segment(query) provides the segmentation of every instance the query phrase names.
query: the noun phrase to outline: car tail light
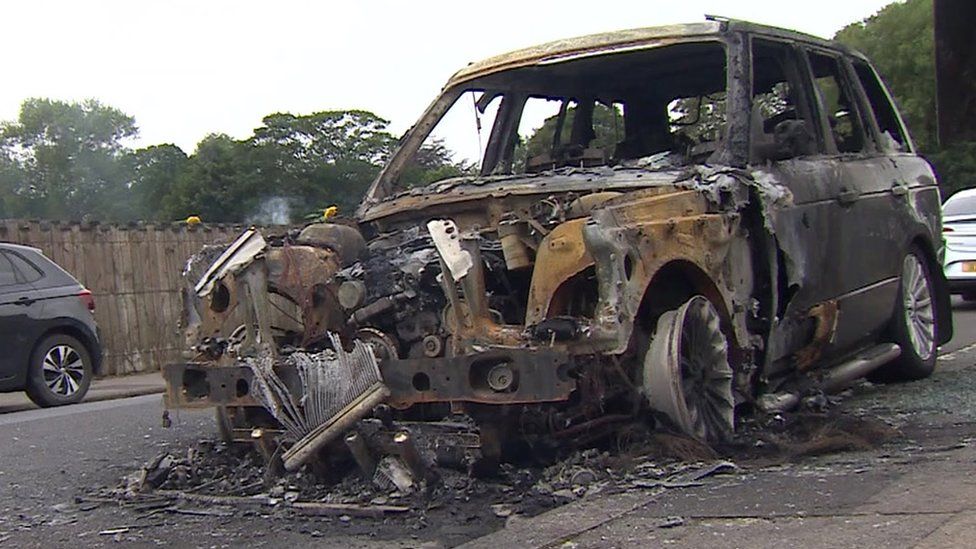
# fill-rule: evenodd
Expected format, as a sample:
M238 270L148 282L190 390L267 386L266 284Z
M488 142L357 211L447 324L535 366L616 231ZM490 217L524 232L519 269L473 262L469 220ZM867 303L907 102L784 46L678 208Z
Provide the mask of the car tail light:
M943 232L954 232L954 229L951 227L947 226L943 226L942 231Z
M87 308L90 312L94 313L95 309L95 301L93 295L91 291L87 289L82 289L77 295L82 302Z

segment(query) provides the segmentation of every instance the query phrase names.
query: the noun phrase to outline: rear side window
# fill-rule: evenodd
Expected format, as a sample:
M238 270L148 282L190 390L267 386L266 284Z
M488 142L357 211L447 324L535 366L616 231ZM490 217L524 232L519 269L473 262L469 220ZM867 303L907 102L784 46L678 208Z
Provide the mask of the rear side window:
M0 253L0 287L21 283L11 262L4 253Z
M16 253L3 250L0 254L0 286L29 283L34 282L42 278L43 274L40 270L27 260Z
M853 66L858 79L862 86L872 109L881 133L879 141L882 149L889 151L909 151L907 136L886 91L873 70L865 63L858 61L854 61Z
M814 83L820 96L821 104L828 123L829 129L839 153L855 153L863 151L865 147L865 133L857 109L857 104L853 99L842 66L837 58L817 52L810 52L809 57L814 79Z
M41 270L36 267L33 263L15 252L5 252L5 254L13 265L16 272L21 278L21 282L32 283L42 278L43 274Z

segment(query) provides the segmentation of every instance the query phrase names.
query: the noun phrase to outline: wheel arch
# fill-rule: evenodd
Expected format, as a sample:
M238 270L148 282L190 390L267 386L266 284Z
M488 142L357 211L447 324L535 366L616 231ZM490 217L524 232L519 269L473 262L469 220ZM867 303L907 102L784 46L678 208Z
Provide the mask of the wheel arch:
M97 337L93 334L85 327L75 325L69 322L64 322L47 328L35 341L30 353L31 360L41 343L47 338L53 335L64 335L72 337L81 342L92 361L93 375L98 376L103 374L103 365L101 349Z
M694 295L701 295L707 298L715 307L721 319L721 328L730 344L729 357L735 367L741 360L741 348L734 331L730 305L725 294L720 290L719 286L705 270L693 261L686 259L673 259L664 265L651 276L642 296L635 322L644 333L650 334L654 331L657 321L664 312L677 308Z

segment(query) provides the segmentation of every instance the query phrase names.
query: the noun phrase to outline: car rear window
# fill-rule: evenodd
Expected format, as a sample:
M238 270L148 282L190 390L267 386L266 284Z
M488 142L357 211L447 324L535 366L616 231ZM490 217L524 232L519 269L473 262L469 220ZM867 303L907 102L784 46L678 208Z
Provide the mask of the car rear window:
M949 198L945 203L943 207L943 215L949 216L971 214L976 215L976 195L972 196L954 196Z

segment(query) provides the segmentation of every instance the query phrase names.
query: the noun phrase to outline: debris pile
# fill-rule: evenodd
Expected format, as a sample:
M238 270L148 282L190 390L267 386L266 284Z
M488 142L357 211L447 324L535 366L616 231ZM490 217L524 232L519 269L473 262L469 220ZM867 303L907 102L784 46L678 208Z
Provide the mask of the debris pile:
M543 458L544 452L526 448L521 460L501 463L489 477L468 474L480 458L477 423L460 415L455 423L393 421L389 427L380 418L359 421L352 432L373 452L375 440L392 442L396 433L407 432L428 473L416 476L407 461L391 451L367 469L352 454L350 436L332 442L326 459L313 460L298 471L269 474L266 458L254 445L202 440L184 451L170 451L154 457L115 487L92 491L75 502L123 508L126 526L152 523L184 524L187 519L227 521L231 517L273 517L273 524L289 524L325 535L375 535L399 539L408 536L419 544L428 539L449 546L483 535L565 504L593 502L623 492L646 498L677 490L711 490L726 482L744 482L759 469L819 453L861 449L863 444L877 445L898 433L875 418L857 416L838 409L824 413L806 412L749 416L731 444L713 449L681 434L654 432L644 423L618 425L616 438L599 446L561 452L554 458ZM683 517L665 517L657 528L681 527ZM467 440L470 452L457 456L458 439Z
M423 472L418 472L409 458L387 456L374 463L374 473L368 476L359 463L330 463L331 469L309 467L277 477L270 476L262 455L251 447L204 440L182 454L164 453L154 457L112 489L96 491L94 501L111 501L146 512L172 512L182 514L227 514L257 511L306 515L421 520L432 514L463 515L472 520L505 520L513 516L530 516L576 499L631 490L662 489L690 486L709 475L734 471L736 467L728 461L690 462L661 457L651 438L623 453L593 448L575 451L546 466L502 464L491 478L480 478L470 475L463 460L434 468L444 428L426 431L428 424L411 427L416 455L423 463ZM384 428L376 422L366 421L355 433ZM348 474L350 468L359 468L359 474Z

